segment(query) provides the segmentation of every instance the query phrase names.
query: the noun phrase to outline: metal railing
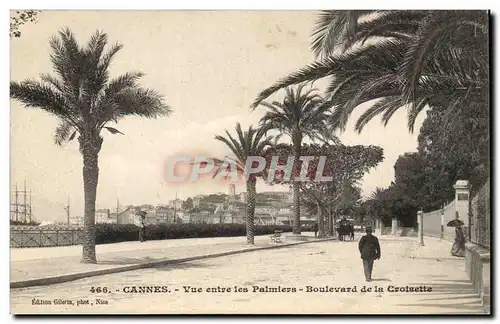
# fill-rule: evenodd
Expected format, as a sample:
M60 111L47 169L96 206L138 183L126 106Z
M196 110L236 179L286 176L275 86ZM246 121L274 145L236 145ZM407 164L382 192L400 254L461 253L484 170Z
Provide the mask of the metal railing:
M488 249L490 249L491 218L490 203L490 179L485 183L472 199L470 203L470 225L469 240L473 243Z
M12 226L10 230L10 247L13 248L38 247L65 246L82 244L83 240L83 232L81 228L73 228L69 227L65 228L42 228L34 226Z

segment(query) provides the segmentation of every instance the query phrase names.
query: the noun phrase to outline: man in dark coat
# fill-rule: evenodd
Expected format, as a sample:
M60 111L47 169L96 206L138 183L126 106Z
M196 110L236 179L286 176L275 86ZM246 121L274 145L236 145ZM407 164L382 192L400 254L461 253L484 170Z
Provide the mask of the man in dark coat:
M374 260L380 259L381 255L380 245L377 237L372 234L372 228L367 226L366 230L366 234L360 239L359 244L359 249L361 256L362 261L363 259L363 264L366 281L370 282L372 273Z
M318 231L318 223L314 222L313 225L313 230L315 234L315 237L317 237Z
M139 222L139 240L140 242L144 242L146 241L145 236L146 218L145 212L138 215L140 215Z

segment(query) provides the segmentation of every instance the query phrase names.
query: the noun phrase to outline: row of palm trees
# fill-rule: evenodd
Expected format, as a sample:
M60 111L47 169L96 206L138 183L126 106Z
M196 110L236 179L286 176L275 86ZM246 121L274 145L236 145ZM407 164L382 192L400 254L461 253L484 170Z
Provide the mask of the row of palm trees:
M232 136L226 129L226 136L216 136L215 138L225 144L235 157L237 169L241 174L245 174L245 166L250 157L255 156L266 157L269 151L279 146L278 140L284 135L291 141L294 154L294 166L292 170L292 178L300 174L299 159L304 138L314 141L319 140L326 142L338 142L330 122L331 114L322 97L313 89L305 89L305 85L300 85L296 88L285 88L285 97L281 102L275 101L271 103L264 102L260 104L267 109L256 130L251 125L247 131L242 131L240 123L235 126L236 136ZM258 174L251 174L246 181L247 197L247 211L246 215L247 237L247 244L254 244L254 220L256 189L257 178L264 176L264 171ZM292 182L292 210L293 234L301 235L300 220L300 182ZM225 169L223 160L216 160L219 167ZM266 136L270 132L275 132L276 136Z
M311 140L335 141L334 130L344 130L353 110L364 103L377 100L356 122L355 129L360 133L364 126L376 116L380 115L385 126L399 108L407 107L408 113L408 129L413 132L417 117L426 107L445 110L449 118L474 105L489 110L487 93L489 81L488 68L488 17L486 11L429 11L363 10L341 11L323 11L318 17L313 33L311 48L316 57L317 61L283 78L260 93L252 105L252 110L260 105L269 109L259 123L262 128L277 130L279 135L289 135L294 151L294 166L297 166L303 139L307 137ZM300 234L300 182L293 182L293 234ZM323 97L311 91L301 94L306 83L313 82L327 77L330 81ZM249 201L248 208L247 228L253 228L253 219L255 184L247 185ZM286 96L282 102L265 103L265 99L283 88ZM253 231L248 230L247 241L253 244ZM237 152L234 142L226 142L233 152ZM240 155L241 162L245 162L245 156ZM294 168L294 176L300 170ZM251 152L259 155L264 152Z
M488 109L488 17L486 12L476 11L379 11L375 10L337 11L323 11L319 16L314 28L311 48L316 55L317 61L283 78L260 93L252 105L252 109L262 106L267 109L257 129L251 128L244 132L236 125L237 139L230 135L215 137L226 144L236 157L241 172L248 156L259 155L282 135L288 136L294 149L295 162L299 159L303 139L326 141L336 141L334 131L344 129L353 110L363 103L378 99L357 121L356 128L360 132L365 124L378 114L386 124L397 110L405 106L408 110L408 127L412 132L417 115L426 107L448 111L449 118L474 104ZM112 79L108 72L109 65L122 46L117 44L107 52L103 52L107 42L106 34L97 31L83 48L76 41L70 30L64 29L50 41L52 52L51 59L56 76L44 74L40 76L41 81L10 82L10 96L28 107L40 108L58 117L60 125L56 130L56 143L60 145L77 137L82 155L85 202L85 215L83 253L82 262L96 263L94 230L96 192L99 172L98 156L103 140L100 134L103 129L115 134L121 132L110 125L129 115L136 115L148 118L171 115L172 111L157 92L139 86L138 81L144 74L134 71ZM248 193L247 222L247 242L253 244L253 217L255 204L256 178L250 177L246 184ZM300 235L300 184L293 182L293 232ZM324 78L330 79L324 95L318 95L313 89L305 91L306 84ZM282 88L286 97L280 102L265 103L267 98ZM294 165L293 175L298 173L298 162ZM275 137L267 136L268 132L276 132Z

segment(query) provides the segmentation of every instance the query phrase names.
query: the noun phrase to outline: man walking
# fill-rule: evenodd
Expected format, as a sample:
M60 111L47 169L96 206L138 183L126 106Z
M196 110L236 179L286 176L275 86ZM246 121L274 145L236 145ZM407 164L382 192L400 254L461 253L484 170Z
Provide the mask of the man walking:
M136 213L137 218L137 222L136 224L139 228L139 241L141 242L145 242L145 235L146 219L146 215L147 213L143 211L138 211L140 212Z
M380 259L381 255L380 245L377 237L372 234L372 229L369 225L366 229L366 234L360 239L359 244L359 249L363 263L365 278L367 282L372 281L372 273L374 261Z
M145 215L141 215L140 222L139 234L139 238L140 242L145 242L145 232L146 222Z

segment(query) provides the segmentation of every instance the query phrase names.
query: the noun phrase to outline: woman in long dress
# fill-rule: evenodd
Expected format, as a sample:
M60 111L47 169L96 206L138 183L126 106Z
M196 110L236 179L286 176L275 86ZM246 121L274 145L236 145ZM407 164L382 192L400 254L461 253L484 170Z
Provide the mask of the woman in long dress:
M453 256L457 256L462 257L465 255L465 243L466 241L465 236L463 232L463 226L459 226L455 227L455 241L452 247L451 253Z

